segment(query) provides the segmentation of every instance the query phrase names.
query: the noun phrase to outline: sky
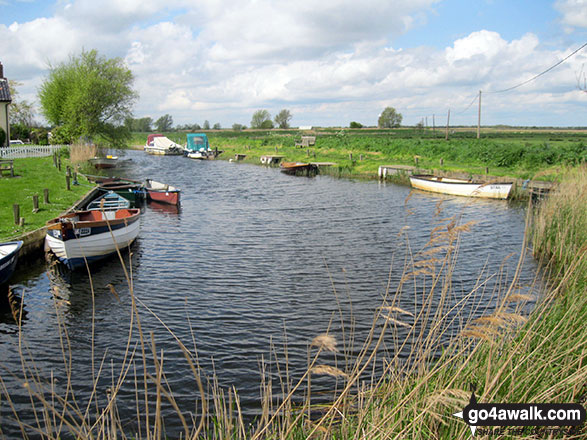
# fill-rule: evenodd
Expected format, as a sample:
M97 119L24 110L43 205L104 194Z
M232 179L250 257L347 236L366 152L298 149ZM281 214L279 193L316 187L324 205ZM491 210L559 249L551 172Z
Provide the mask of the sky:
M44 122L36 94L51 68L86 50L96 49L102 56L122 58L134 74L134 89L140 94L134 109L135 118L171 115L175 125L210 122L228 128L236 123L249 126L254 111L266 108L274 117L282 108L291 111L291 126L348 126L352 120L373 127L384 107L392 106L403 115L403 125L445 125L449 109L451 125L477 125L479 91L481 91L481 125L560 126L587 126L587 92L583 90L587 73L587 46L555 68L531 81L527 81L558 63L587 42L587 0L319 0L100 0L0 0L0 61L4 67L4 76L19 82L19 98L36 104L38 122Z

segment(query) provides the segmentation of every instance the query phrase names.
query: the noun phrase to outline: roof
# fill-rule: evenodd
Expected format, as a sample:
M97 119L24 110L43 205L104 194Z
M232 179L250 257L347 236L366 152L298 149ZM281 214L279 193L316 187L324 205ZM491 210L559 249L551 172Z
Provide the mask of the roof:
M11 98L8 81L6 78L0 78L0 102L12 102Z

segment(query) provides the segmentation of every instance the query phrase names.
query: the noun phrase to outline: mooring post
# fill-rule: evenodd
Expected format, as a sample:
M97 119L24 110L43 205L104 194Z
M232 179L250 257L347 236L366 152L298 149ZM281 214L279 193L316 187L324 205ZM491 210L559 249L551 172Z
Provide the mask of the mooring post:
M489 167L485 167L485 174L489 174Z
M61 156L58 156L57 163L58 170L61 171Z
M37 213L39 210L39 197L36 193L34 196L33 194L33 213Z
M66 174L66 187L69 192L71 190L70 183L70 176Z
M19 204L13 204L13 208L14 222L15 225L19 225L20 223L20 208Z
M49 190L50 189L46 188L43 190L44 194L44 203L46 204L50 204L49 197Z
M443 162L444 164L443 158L440 158L440 166L443 166Z
M418 156L414 156L415 164L417 167L419 162L419 158Z
M363 156L364 155L360 154L360 161L363 161Z
M349 159L352 161L353 160L352 155L352 153L349 153Z

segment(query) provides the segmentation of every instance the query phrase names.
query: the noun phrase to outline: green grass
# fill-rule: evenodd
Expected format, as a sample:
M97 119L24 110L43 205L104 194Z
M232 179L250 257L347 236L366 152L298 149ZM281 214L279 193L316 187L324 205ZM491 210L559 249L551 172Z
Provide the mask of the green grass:
M0 240L5 241L43 226L46 222L68 209L90 189L89 183L83 177L78 177L79 186L71 185L71 191L66 190L66 161L62 161L62 172L54 167L52 157L40 158L14 159L15 177L11 178L5 176L0 179ZM20 204L20 216L25 218L24 228L14 224L13 204ZM34 195L39 195L39 210L36 214L32 212ZM48 187L50 205L43 204L43 189Z
M391 164L414 165L418 156L418 166L423 169L464 172L471 174L485 174L487 167L490 175L543 180L557 180L562 176L564 167L576 166L587 161L587 133L579 131L518 130L512 131L486 130L478 140L472 131L458 131L450 135L449 141L445 140L443 130L429 131L408 129L383 130L317 129L311 134L317 137L315 146L308 148L296 148L295 143L305 133L294 130L249 130L237 132L226 130L208 132L211 146L224 151L222 159L230 159L236 153L247 154L246 162L257 163L262 154L281 154L289 161L305 161L334 162L339 166L330 172L336 174L370 177L377 176L378 166ZM134 133L132 145L144 145L147 133ZM166 133L171 139L181 144L185 143L185 133Z

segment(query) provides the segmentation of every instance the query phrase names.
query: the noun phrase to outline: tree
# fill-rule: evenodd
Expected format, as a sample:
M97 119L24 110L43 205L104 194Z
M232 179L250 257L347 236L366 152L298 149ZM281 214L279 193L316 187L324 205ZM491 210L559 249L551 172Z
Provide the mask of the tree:
M378 128L392 128L400 126L403 118L402 114L397 112L393 107L386 107L379 117L378 122Z
M251 122L251 128L273 128L273 124L271 120L271 114L266 110L257 110L253 115Z
M60 132L68 137L69 143L81 137L90 139L100 137L116 146L124 144L131 137L128 129L123 125L125 118L131 116L131 109L138 95L132 88L133 75L121 58L108 59L99 55L96 50L84 51L78 56L70 56L69 61L50 68L49 75L40 86L39 95L42 111L49 123L62 128Z
M160 132L166 132L171 130L173 123L173 119L171 115L167 114L164 114L166 115L160 117L160 118L155 121L156 130Z
M234 123L232 126L232 129L235 131L240 131L247 128L243 125L238 123Z
M350 122L350 126L349 127L353 129L358 129L363 128L363 125L360 123L355 121L351 121L353 122Z
M125 121L125 126L132 132L150 132L153 124L153 121L151 117L145 117L137 119L131 117L127 117Z
M292 116L289 110L285 109L282 109L275 117L275 123L278 127L282 129L286 129L290 128L289 123L289 122L292 118Z
M19 94L17 90L17 87L23 84L13 80L9 80L9 88L12 101L10 106L9 119L11 125L16 124L20 124L29 127L35 125L33 119L33 105L27 101L18 99Z
M215 123L213 127L214 130L220 130L221 128L221 124L219 123Z

